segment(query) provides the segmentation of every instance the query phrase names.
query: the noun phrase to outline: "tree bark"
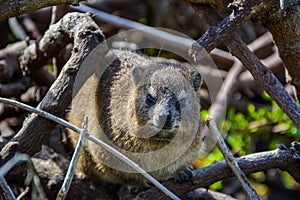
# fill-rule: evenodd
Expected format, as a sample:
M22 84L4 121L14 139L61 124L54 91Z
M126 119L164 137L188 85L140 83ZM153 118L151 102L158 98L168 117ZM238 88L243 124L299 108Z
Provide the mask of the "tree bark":
M291 78L291 84L295 86L297 97L300 98L300 35L299 37L300 29L300 6L299 1L286 1L283 9L280 8L280 4L278 0L270 0L258 1L254 0L248 1L239 0L235 1L231 4L226 0L189 0L189 1L197 4L210 5L217 8L224 13L226 13L226 6L234 10L227 18L237 19L241 22L247 19L255 21L260 21L272 34L274 40L279 50L279 54L284 63L287 70ZM206 33L219 37L223 35L217 35L212 30ZM234 33L230 29L229 34ZM209 44L214 46L216 44ZM210 49L210 47L205 49Z
M274 168L278 168L284 171L288 172L294 177L297 182L300 182L300 175L299 170L300 164L299 155L299 149L294 152L294 148L300 144L298 143L292 143L291 151L283 147L279 149L271 151L252 154L236 159L239 165L245 174L249 174L257 172L263 171ZM172 180L167 181L163 184L177 195L181 196L186 193L194 190L200 187L207 187L212 184L218 181L227 179L233 176L233 173L227 165L225 161L219 161L208 166L203 168L197 169L193 172L194 175L191 180L182 184L179 184ZM139 194L135 199L153 199L157 200L166 198L157 188L153 188Z
M263 17L259 16L263 24L272 34L274 40L278 48L280 57L281 57L290 76L291 84L295 87L298 100L300 99L300 36L300 8L299 1L285 1L286 5L285 10L280 10L278 2L269 1L267 5L269 9L263 13ZM270 10L275 10L275 12L270 12Z
M203 6L195 5L196 11L200 13L204 10L209 21L208 22L210 25L217 24L212 27L195 42L189 52L191 61L197 62L201 61L203 55L205 50L209 52L223 41L233 55L237 57L251 73L255 79L270 96L290 118L299 130L300 128L300 108L297 104L274 75L269 68L264 65L249 49L246 45L234 31L243 22L241 21L247 18L246 13L250 14L251 9L247 8L243 8L240 12L236 13L233 11L230 16L223 19L211 8L207 6ZM251 6L251 4L244 3L243 6ZM231 23L231 19L236 23ZM222 21L218 23L221 19Z
M8 18L17 16L22 14L27 13L46 7L64 4L68 4L77 5L81 0L42 0L44 1L38 0L4 0L0 1L0 21L1 21Z
M73 86L77 72L81 64L92 49L105 39L100 29L91 18L89 14L70 13L48 30L40 41L39 46L35 43L29 46L24 52L23 64L30 64L40 61L40 56L37 52L49 53L68 44L68 41L74 41L74 46L71 57L64 67L59 76L53 84L44 98L38 106L38 108L61 117L63 116L72 99ZM2 148L0 154L1 158L0 163L2 164L14 155L17 151L31 155L40 150L42 143L44 137L51 132L56 125L57 124L44 118L39 117L35 114L31 114L25 121L22 128L14 138ZM41 57L45 60L44 56Z

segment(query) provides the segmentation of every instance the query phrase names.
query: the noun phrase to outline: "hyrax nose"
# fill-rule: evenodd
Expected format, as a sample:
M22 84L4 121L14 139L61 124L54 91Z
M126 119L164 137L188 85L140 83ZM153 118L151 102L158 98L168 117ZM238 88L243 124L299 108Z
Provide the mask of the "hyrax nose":
M163 128L166 129L171 129L172 127L172 118L171 113L165 113L167 114L163 114L159 116L161 122L165 123L164 124Z

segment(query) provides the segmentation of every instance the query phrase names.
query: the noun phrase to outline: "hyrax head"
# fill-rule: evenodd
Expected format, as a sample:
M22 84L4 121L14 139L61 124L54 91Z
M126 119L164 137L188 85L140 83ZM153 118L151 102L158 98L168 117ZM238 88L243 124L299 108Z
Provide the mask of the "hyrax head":
M179 130L184 131L188 129L187 124L192 125L194 120L198 118L200 110L199 99L197 91L201 85L201 76L199 72L191 70L183 66L178 66L178 64L167 63L155 63L155 65L145 66L137 66L132 69L131 74L134 87L132 94L134 101L129 104L132 106L130 115L135 126L134 130L129 131L136 136L161 140L168 140L175 136Z

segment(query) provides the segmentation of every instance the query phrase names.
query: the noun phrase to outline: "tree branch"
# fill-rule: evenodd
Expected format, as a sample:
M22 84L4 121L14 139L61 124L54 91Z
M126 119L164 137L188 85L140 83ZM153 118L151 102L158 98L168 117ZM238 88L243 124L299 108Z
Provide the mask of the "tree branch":
M91 18L88 14L70 13L56 24L50 27L41 40L51 42L49 46L55 49L56 40L63 40L74 41L74 46L71 57L64 67L59 76L53 84L44 98L38 106L38 108L61 117L64 115L65 110L72 100L72 96L73 84L75 80L76 74L81 64L92 49L105 39L100 29ZM31 155L40 150L43 139L57 124L46 119L39 117L35 114L31 114L24 123L22 128L14 138L2 148L0 154L1 158L0 163L2 164L12 157L17 151ZM32 48L30 45L28 48Z
M206 47L208 51L220 42L224 40L225 45L227 46L232 54L238 58L251 73L255 79L270 96L280 107L289 117L300 130L300 108L294 100L285 89L279 81L274 75L269 68L268 68L251 52L247 46L240 38L237 34L232 34L226 35L222 34L227 31L220 29L217 24L216 26L210 29L215 30L213 35L209 34L210 30L199 39L197 41L193 46L190 51L190 56L196 60L201 60L201 47L199 51L200 46ZM197 9L205 9L209 15L210 21L208 21L212 24L216 23L223 19L217 15L214 10L209 8L205 6L196 6ZM227 20L227 18L222 21L222 25L223 29L228 29L234 31L233 27L237 28L237 25L230 23L224 24ZM243 22L235 20L234 21L235 15L233 15L233 21L238 24ZM243 20L243 18L239 18L239 20Z
M248 181L244 173L240 168L236 160L233 156L226 144L220 132L217 127L217 125L214 119L209 116L206 120L207 125L208 124L210 132L214 137L217 141L217 146L218 148L222 153L227 163L227 164L239 181L241 186L248 196L249 199L259 199L259 198L256 192Z
M300 163L299 157L297 158L298 153L299 155L299 147L297 151L281 148L276 150L252 154L235 159L237 160L238 164L245 174L249 174L257 172L263 171L274 168L278 168L289 173L294 177L297 182L300 182L300 175L299 171ZM225 161L219 161L208 166L203 168L197 169L193 171L194 175L191 180L191 181L180 184L177 183L173 180L169 180L164 183L165 187L172 188L172 191L179 196L181 196L186 193L194 190L200 187L207 187L212 184L218 181L227 179L233 176L233 173L227 165ZM156 199L154 200L164 199L165 196L155 188L146 191L139 194L135 199ZM292 144L292 149L300 143L295 143L297 144Z
M42 0L44 1L38 0L4 0L0 1L0 21L1 21L5 19L27 13L46 7L64 4L68 4L77 5L81 0Z

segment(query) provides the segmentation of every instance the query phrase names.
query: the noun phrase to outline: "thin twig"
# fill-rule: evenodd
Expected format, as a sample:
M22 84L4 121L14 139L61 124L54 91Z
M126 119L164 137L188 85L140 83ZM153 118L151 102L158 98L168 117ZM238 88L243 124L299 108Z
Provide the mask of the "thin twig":
M241 170L226 144L221 134L218 129L215 121L212 117L208 117L206 121L209 127L210 131L216 139L218 148L220 149L227 163L241 184L242 187L247 194L249 198L249 199L253 200L256 199L260 199L256 192L255 191L251 186L247 180L247 179L243 171Z
M23 192L21 192L21 193L17 198L16 200L21 200L28 192L29 194L30 189L31 188L27 186Z
M95 16L95 17L108 23L116 26L128 29L136 29L141 32L142 32L144 36L157 42L158 40L177 49L186 51L190 48L194 41L193 39L183 37L168 33L164 31L159 30L159 29L148 26L123 18L100 11L87 6L82 4L81 3L79 7L71 7L74 9L81 12L91 12L96 15Z
M172 199L179 199L179 198L149 174L144 170L137 164L104 142L92 135L89 135L87 138L105 149L110 153L112 154L130 166L135 170L142 175L168 196ZM28 111L39 115L50 120L62 125L80 134L81 130L81 129L64 120L44 111L13 100L8 99L0 97L0 101L1 103L5 103L21 108Z
M35 170L32 162L30 158L27 154L24 154L16 153L15 156L5 163L0 169L0 174L1 176L5 176L9 171L17 165L21 163L26 162L28 165L27 176L25 180L25 184L28 185L32 182L34 187L36 188L42 199L47 199L43 189L40 183L40 180Z
M3 175L0 172L0 185L2 189L3 194L1 195L3 195L5 199L10 200L16 200L16 198L7 182L6 181Z
M87 126L88 122L88 118L86 117L83 123L83 127L80 133L80 136L76 147L74 152L66 175L62 186L60 190L57 195L57 200L64 200L66 197L68 192L71 185L71 183L75 173L77 164L78 162L86 140L89 134L88 133Z
M13 18L9 18L8 21L9 26L12 32L17 39L22 40L26 40L24 39L28 36L27 35L25 31L18 21L16 17L11 17Z
M229 71L218 93L215 101L211 106L209 110L210 115L213 116L217 124L219 123L222 118L222 114L226 112L228 102L226 101L230 99L231 99L232 96L235 90L236 84L238 80L239 75L240 75L244 68L242 64L239 60L235 59L234 64Z
M280 0L280 8L283 10L285 7L285 0Z
M30 112L35 113L47 119L51 120L68 128L76 132L80 133L81 129L80 129L64 120L60 118L50 114L49 113L44 111L27 105L17 101L5 98L0 97L0 102L3 103L4 103L18 107Z

